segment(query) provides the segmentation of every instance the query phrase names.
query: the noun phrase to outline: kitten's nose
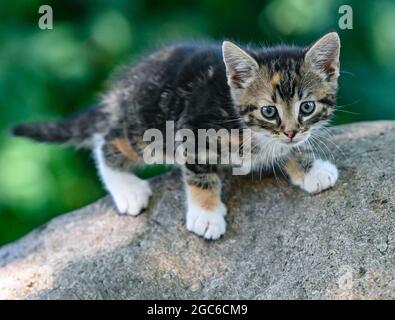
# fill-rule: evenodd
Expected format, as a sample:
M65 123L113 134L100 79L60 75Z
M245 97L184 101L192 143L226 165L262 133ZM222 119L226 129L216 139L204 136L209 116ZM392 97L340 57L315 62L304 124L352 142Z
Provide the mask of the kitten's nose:
M298 130L288 130L290 131L285 131L283 132L287 137L291 139L295 137L298 132Z

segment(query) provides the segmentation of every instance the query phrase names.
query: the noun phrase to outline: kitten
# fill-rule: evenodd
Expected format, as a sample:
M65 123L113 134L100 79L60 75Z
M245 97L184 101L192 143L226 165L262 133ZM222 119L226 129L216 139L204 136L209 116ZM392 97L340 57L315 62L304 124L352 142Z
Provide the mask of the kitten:
M243 49L228 41L223 42L222 48L215 44L184 44L165 48L145 58L139 63L126 69L112 81L112 87L95 107L65 120L51 123L33 124L21 124L13 129L15 135L28 137L40 141L62 143L91 148L96 158L98 170L104 185L111 195L119 212L135 216L147 207L151 192L148 182L135 176L131 171L136 166L142 164L144 151L148 144L143 138L144 132L152 128L158 129L165 134L166 121L173 121L176 130L189 129L196 133L200 129L250 129L250 156L244 159L253 169L281 165L293 184L313 194L334 186L339 172L332 163L312 157L306 143L312 133L328 122L334 111L339 73L340 40L337 33L329 33L307 48L282 46L270 48L249 48ZM189 230L207 239L216 239L225 233L226 226L225 217L227 210L221 199L221 181L217 173L230 165L186 163L182 168L185 184L187 204L186 225ZM163 153L168 156L169 151L164 146ZM240 147L245 141L236 142Z

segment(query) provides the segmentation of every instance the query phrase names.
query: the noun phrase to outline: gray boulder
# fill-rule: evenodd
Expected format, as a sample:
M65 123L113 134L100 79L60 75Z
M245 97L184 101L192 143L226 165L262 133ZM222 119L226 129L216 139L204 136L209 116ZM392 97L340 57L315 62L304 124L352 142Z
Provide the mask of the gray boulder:
M184 196L179 174L176 170L151 180L154 194L148 211L136 218L116 215L108 197L78 211L60 216L16 242L0 248L0 298L7 299L163 299L197 298L248 299L370 299L395 298L395 122L382 121L341 126L333 128L335 148L331 143L327 145L332 151L340 171L340 178L334 188L315 196L311 196L287 184L285 179L249 177L234 178L225 182L224 200L229 205L228 230L224 237L217 241L206 241L188 232L184 225Z

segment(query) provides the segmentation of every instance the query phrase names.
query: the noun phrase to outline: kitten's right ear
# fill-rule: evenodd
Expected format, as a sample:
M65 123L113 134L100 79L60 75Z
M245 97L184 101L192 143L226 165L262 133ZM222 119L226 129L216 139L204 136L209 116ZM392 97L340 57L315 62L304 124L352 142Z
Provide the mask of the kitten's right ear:
M228 85L233 88L246 88L255 78L259 69L259 66L255 59L243 50L231 42L227 41L224 41L222 46L223 58L226 68L226 72L228 81Z
M307 52L305 57L305 61L317 70L326 74L336 74L338 77L339 71L339 65L340 43L340 38L336 32L332 32L325 35L316 42Z

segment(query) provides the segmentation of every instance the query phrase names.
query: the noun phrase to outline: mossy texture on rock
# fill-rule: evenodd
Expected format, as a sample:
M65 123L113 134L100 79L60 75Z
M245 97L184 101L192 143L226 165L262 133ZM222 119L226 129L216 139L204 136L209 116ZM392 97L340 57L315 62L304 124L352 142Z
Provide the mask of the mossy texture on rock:
M236 299L240 298L259 299L370 299L395 298L395 122L384 121L333 127L334 141L340 150L329 143L340 171L340 178L335 187L316 196L311 196L272 177L257 179L257 176L233 178L225 181L224 200L229 205L228 230L224 237L214 242L206 241L188 232L184 225L184 196L178 171L170 172L152 180L154 195L148 210L136 218L117 215L113 209L109 197L75 212L57 218L17 242L0 248L0 299L124 299L211 298Z

